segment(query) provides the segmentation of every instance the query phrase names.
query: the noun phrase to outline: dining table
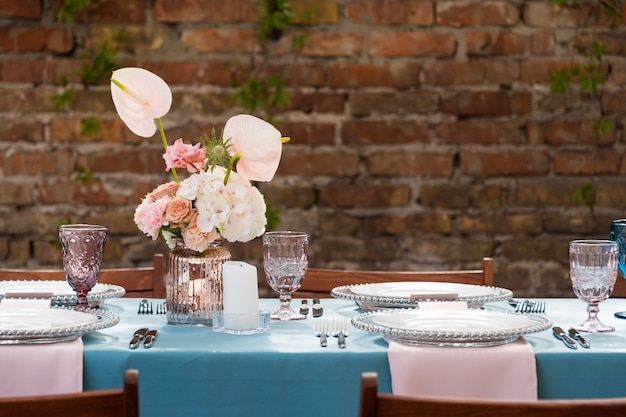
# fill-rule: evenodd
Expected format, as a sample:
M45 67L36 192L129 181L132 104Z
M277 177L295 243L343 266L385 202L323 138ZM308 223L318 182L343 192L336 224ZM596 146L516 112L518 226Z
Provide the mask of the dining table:
M391 392L392 383L387 352L388 344L381 334L349 326L345 348L339 348L336 338L329 337L327 347L322 347L315 331L320 319L349 321L363 312L354 301L342 299L321 299L322 316L290 321L271 321L268 332L242 335L219 332L208 326L167 324L166 314L156 314L157 307L165 300L147 299L154 308L152 314L139 313L139 300L130 298L106 299L102 307L120 316L118 325L84 334L83 390L93 390L121 387L124 369L139 369L140 415L153 417L194 416L261 416L290 415L319 417L320 414L350 416L357 416L361 372L377 372L380 392ZM548 330L522 336L531 344L535 354L539 399L554 399L626 397L626 321L613 316L614 312L626 309L626 299L610 299L600 304L599 316L602 321L615 327L615 332L586 334L591 348L569 349ZM546 303L545 315L556 325L566 330L586 319L586 304L575 298L530 299ZM151 348L128 349L134 330L145 327L158 331ZM260 311L272 311L278 308L279 300L263 297L259 302ZM486 308L513 309L506 301L485 304ZM488 347L459 347L456 349L488 349ZM294 298L294 307L300 302Z

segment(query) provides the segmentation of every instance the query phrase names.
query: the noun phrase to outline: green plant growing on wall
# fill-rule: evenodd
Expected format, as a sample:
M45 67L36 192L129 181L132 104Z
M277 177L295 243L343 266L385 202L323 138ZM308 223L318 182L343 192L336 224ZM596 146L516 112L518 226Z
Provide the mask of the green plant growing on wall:
M240 83L235 79L231 84L234 90L231 96L231 101L242 106L252 113L262 110L268 113L265 118L275 125L271 111L275 109L282 109L290 105L292 96L291 92L286 89L286 85L282 72L268 73L265 63L270 59L263 59L262 64L258 65L253 52L251 58L251 73L245 82ZM257 32L257 39L262 49L263 56L267 58L273 41L280 39L285 31L292 23L293 14L288 0L259 0L258 5L260 19ZM295 49L300 49L306 44L306 37L303 33L293 37L291 45Z
M257 38L262 49L264 58L259 66L253 52L251 56L251 73L245 82L239 83L235 80L230 84L233 89L230 102L241 105L253 114L262 111L266 113L265 119L276 126L276 121L271 113L273 110L285 108L291 104L292 94L287 88L282 72L268 73L265 63L269 61L267 58L273 41L279 40L292 23L293 14L288 0L258 0L258 8L260 17L257 34ZM272 206L269 200L265 198L266 206L267 226L268 230L275 228L280 222L280 213L278 209ZM306 44L306 34L300 34L293 37L291 42L292 48L299 50ZM311 16L304 16L302 20L309 20Z
M583 59L582 63L573 60L569 67L551 72L550 85L551 93L564 95L573 88L573 84L577 84L580 91L586 100L598 102L600 98L600 88L606 84L609 73L609 67L605 65L603 58L607 52L607 46L594 39L586 50L582 51ZM593 181L589 180L573 190L570 199L574 204L585 204L593 211L595 200L595 187ZM603 14L611 19L612 25L618 25L621 21L621 12L617 0L599 0L598 4L602 7ZM601 114L598 118L592 121L592 127L596 137L603 137L614 130L615 124ZM582 4L590 5L594 2L584 2L580 0L553 0L553 4L560 7L576 8L580 10ZM573 50L573 55L577 52Z
M78 55L88 61L81 67L77 74L83 89L87 90L92 85L103 79L108 79L112 71L120 67L116 61L117 52L127 42L128 34L123 30L118 30L108 39L102 42L95 51L83 51ZM57 81L57 85L61 88L60 92L52 95L51 100L53 107L59 110L68 110L75 100L74 91L70 85L68 75L63 75ZM57 12L57 20L61 22L70 23L74 22L75 15L90 5L92 0L65 0ZM80 135L92 136L102 132L100 120L96 117L91 116L81 120ZM74 182L89 183L93 181L93 176L84 166L78 166L74 176Z

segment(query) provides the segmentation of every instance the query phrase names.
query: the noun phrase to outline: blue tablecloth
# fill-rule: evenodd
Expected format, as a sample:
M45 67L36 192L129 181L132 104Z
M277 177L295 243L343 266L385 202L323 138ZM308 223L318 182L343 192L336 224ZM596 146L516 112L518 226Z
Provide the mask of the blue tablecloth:
M315 319L310 317L304 320L291 322L272 322L270 334L240 336L214 332L211 327L167 325L165 316L137 314L138 299L114 299L107 300L104 307L121 315L120 323L116 326L83 336L85 348L84 363L84 390L120 387L123 370L133 368L140 371L140 407L142 416L273 416L286 413L301 416L318 416L322 413L350 416L357 415L360 378L362 372L370 371L378 373L380 391L391 392L391 384L387 356L387 343L378 335L351 328L346 350L339 349L332 337L328 347L322 348L314 335ZM526 336L536 353L540 398L582 398L626 396L626 321L613 318L613 312L626 309L626 300L614 299L600 304L600 318L618 329L614 333L588 335L592 349L569 350L548 331ZM585 319L585 304L576 299L546 299L548 316L564 329ZM349 318L360 312L354 303L342 300L323 299L324 318L343 317ZM151 349L128 350L128 343L134 330L142 326L158 330L158 337ZM279 307L276 299L261 299L261 309L271 311ZM155 306L160 300L150 300Z

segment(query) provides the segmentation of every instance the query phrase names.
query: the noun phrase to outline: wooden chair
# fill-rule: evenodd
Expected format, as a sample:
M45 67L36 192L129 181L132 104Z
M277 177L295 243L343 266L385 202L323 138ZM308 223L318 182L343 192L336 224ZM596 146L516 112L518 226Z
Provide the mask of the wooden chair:
M104 283L122 286L126 291L125 297L136 298L143 298L147 297L156 298L165 298L164 283L164 262L162 254L154 254L152 267L107 269L102 269L100 273L99 283ZM13 269L0 269L0 280L66 280L64 270L35 270Z
M301 287L293 296L298 297L329 297L332 289L339 286L369 283L406 281L423 281L446 282L494 286L493 271L493 258L482 258L482 270L436 271L367 271L319 269L312 268L307 270L305 278Z
M90 391L74 394L53 395L10 398L0 398L0 415L15 417L139 417L138 370L125 370L123 388L106 390Z
M626 398L570 400L544 400L528 402L481 401L473 400L456 400L436 398L427 398L400 396L387 393L378 393L377 373L363 373L361 377L361 384L359 410L358 417L508 417L613 417L624 416L626 412Z

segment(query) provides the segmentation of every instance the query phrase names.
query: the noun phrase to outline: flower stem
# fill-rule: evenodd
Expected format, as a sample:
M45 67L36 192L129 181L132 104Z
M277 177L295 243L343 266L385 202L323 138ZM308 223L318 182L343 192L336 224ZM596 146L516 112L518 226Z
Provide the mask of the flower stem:
M164 131L162 123L160 118L155 118L160 133L164 148L165 149L167 149L168 145L168 144ZM179 181L176 170L175 168L171 168L171 170L174 180L178 183Z
M242 156L238 153L234 155L233 155L229 161L227 170L225 176L224 181L224 185L226 185L228 181L231 172L237 160Z

